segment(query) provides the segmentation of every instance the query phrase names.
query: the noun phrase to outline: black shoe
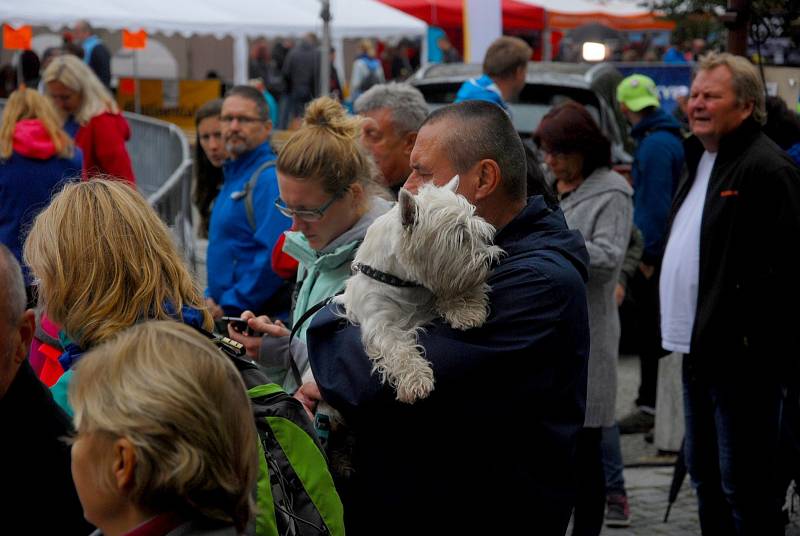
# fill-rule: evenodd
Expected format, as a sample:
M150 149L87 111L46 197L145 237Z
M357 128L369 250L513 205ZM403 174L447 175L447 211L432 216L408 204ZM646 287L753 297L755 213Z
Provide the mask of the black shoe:
M638 410L621 419L618 423L620 434L625 434L646 433L654 427L654 416L639 410Z

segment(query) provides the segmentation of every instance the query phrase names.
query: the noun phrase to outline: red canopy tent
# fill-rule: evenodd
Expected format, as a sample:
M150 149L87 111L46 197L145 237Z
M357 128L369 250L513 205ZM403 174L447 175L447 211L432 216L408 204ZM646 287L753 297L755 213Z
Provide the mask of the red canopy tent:
M425 21L430 25L440 27L446 30L453 28L461 28L463 24L463 0L380 0L381 2ZM513 0L502 0L503 30L542 30L544 23L544 9L538 6L527 4Z
M425 21L430 25L439 27L443 29L454 46L463 51L463 0L379 0L383 3ZM531 34L540 31L544 28L544 8L514 0L502 0L502 13L503 33L512 35ZM537 46L537 56L540 51Z

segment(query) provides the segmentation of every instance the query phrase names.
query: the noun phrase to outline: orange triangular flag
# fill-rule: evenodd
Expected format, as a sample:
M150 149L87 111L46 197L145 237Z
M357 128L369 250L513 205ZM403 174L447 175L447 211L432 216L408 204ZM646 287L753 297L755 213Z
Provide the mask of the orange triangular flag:
M138 32L134 32L127 30L122 30L122 44L125 49L142 49L146 48L147 38L147 33L143 30L139 30Z
M3 48L10 49L27 50L31 49L32 29L30 25L24 25L15 30L11 25L5 24L3 26Z

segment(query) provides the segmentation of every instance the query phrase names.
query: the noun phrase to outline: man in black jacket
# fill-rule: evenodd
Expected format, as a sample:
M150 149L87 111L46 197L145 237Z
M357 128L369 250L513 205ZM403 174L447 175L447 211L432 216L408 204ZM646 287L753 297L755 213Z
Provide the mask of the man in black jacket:
M685 354L683 373L686 416L686 454L690 475L697 491L702 534L783 534L778 494L774 492L780 470L777 461L781 408L788 383L797 381L800 340L796 314L790 314L800 300L799 256L796 244L800 233L800 171L783 152L760 131L765 118L764 89L756 69L746 59L728 54L711 54L701 59L691 92L687 111L693 136L685 143L688 172L679 186L673 203L670 230L660 277L662 345L665 349Z
M93 529L85 520L72 480L70 466L70 449L65 440L72 432L71 420L55 403L48 389L39 380L28 362L27 357L35 326L33 311L25 310L26 296L20 267L13 255L4 245L0 244L0 429L2 433L0 444L0 492L4 497L0 526L4 532L14 526L18 533L41 534L86 535Z
M491 288L489 317L483 326L465 331L452 328L443 321L433 321L418 338L433 369L436 387L429 397L412 404L397 402L392 386L381 382L364 350L358 326L341 326L341 318L330 308L317 313L308 331L309 359L317 384L303 384L297 396L311 409L320 395L343 415L353 434L352 475L343 498L347 531L349 535L510 534L564 535L576 497L576 440L584 422L589 341L585 283L589 258L581 234L568 229L561 209L549 207L541 195L526 197L526 161L522 142L507 115L495 104L474 100L437 109L420 128L410 160L412 172L404 186L413 193L425 183L443 186L457 173L460 178L458 191L477 207L475 211L498 229L494 242L506 251L487 281Z

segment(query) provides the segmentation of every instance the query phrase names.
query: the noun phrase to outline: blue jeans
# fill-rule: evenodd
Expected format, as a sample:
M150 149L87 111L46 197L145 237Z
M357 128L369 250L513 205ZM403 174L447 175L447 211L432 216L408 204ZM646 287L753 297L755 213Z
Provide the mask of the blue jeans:
M601 447L603 464L606 486L606 496L611 495L626 495L624 476L623 475L624 465L621 450L619 428L617 422L612 426L602 428L602 434Z
M780 476L779 455L780 420L783 392L780 379L777 374L765 372L758 359L753 359L745 366L737 359L732 360L735 364L699 370L697 364L709 356L685 355L683 363L683 378L686 428L685 443L687 467L697 494L701 528L703 535L784 535L780 516L781 506L774 491Z

